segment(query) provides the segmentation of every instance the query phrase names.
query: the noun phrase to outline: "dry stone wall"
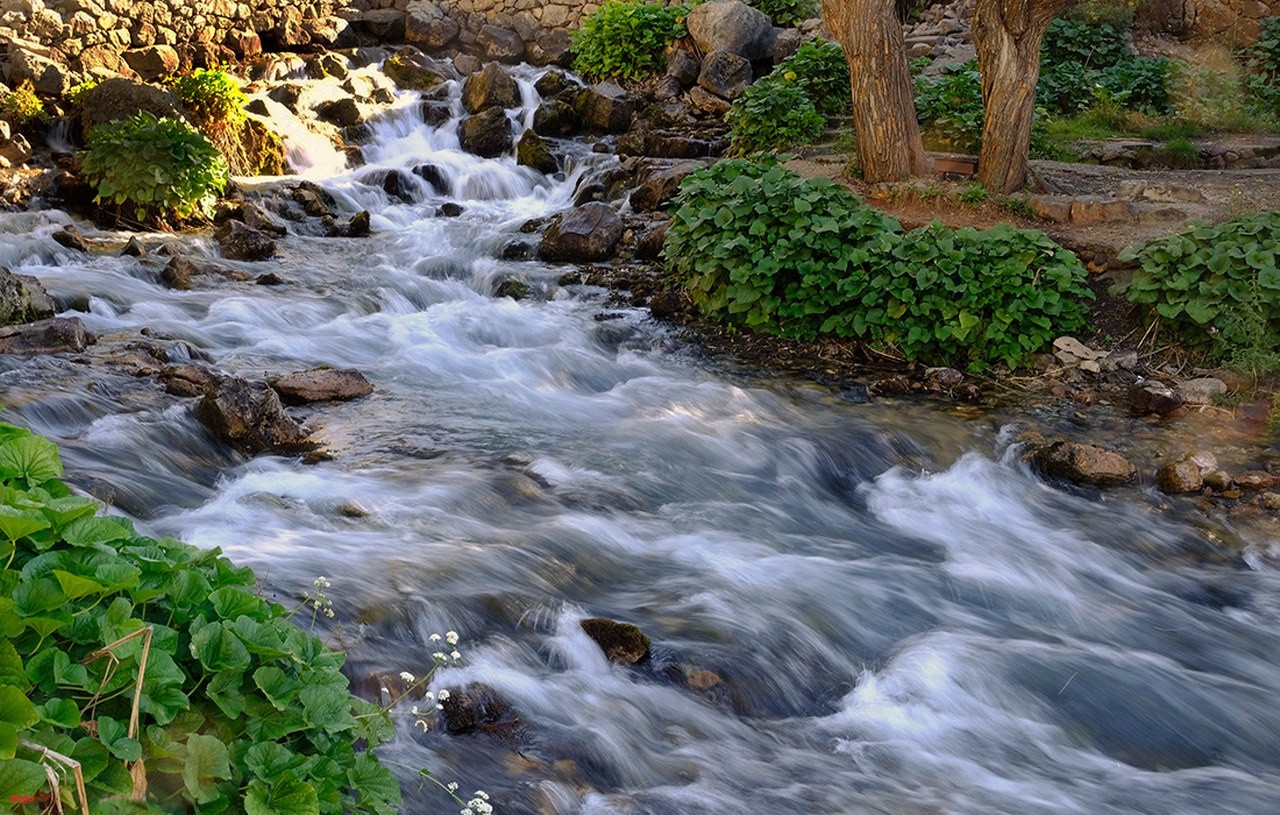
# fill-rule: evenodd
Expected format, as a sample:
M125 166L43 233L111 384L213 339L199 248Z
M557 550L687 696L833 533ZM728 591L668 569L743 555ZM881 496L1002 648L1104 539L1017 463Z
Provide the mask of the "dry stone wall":
M1184 23L1187 32L1199 38L1225 40L1239 44L1250 42L1256 38L1260 30L1260 20L1272 16L1280 16L1280 0L1185 0L1183 15Z

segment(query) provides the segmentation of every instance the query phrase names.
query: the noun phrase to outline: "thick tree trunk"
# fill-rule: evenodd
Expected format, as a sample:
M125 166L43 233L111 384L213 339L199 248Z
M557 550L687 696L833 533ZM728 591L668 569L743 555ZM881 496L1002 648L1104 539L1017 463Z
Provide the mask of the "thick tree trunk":
M1049 24L1070 0L978 0L973 22L973 35L979 63L984 107L984 123L978 180L991 192L1001 194L1016 192L1025 186L1028 173L1028 161L1035 106L1035 91L1039 76L1040 43Z
M858 156L865 180L874 182L900 180L927 172L927 164L915 111L913 83L906 58L901 24L898 20L895 0L821 0L824 21L844 50L849 65Z

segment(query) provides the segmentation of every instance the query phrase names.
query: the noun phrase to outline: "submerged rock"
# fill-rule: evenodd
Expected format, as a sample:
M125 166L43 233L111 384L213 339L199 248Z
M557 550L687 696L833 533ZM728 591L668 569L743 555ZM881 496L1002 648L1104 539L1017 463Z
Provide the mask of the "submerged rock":
M50 237L60 245L77 251L84 252L88 252L88 245L79 231L74 224L70 224L65 227L53 233Z
M290 373L272 380L270 384L285 404L294 405L328 401L347 401L372 393L373 387L366 377L357 370L348 368L319 368L310 370Z
M496 730L500 732L507 729L502 726L505 719L509 726L518 724L518 717L514 717L511 706L493 687L480 683L472 683L460 689L452 689L441 703L441 712L446 731L452 735L458 735Z
M1033 463L1039 471L1048 476L1062 479L1076 483L1102 487L1121 485L1132 481L1136 474L1136 467L1123 456L1115 452L1091 445L1064 440L1060 440L1039 449L1032 456Z
M637 626L604 618L591 618L581 621L582 629L602 650L609 661L624 665L633 665L649 658L650 654L651 640Z
M276 392L263 382L251 382L236 378L226 378L218 381L214 390L205 393L196 406L196 416L216 435L234 448L244 453L254 454L266 451L279 452L300 452L314 447L305 428L287 414Z

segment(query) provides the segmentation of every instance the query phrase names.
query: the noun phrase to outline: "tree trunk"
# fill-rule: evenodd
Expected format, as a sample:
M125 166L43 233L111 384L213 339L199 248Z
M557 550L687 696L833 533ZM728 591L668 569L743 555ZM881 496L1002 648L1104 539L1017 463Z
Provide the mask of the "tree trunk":
M822 12L825 23L845 52L849 67L852 90L852 106L857 142L857 152L865 180L873 182L896 181L927 172L927 164L915 111L913 83L905 55L902 27L898 19L895 0L822 0Z
M978 0L973 21L972 31L979 64L984 108L984 122L978 179L991 193L1006 194L1016 192L1025 186L1028 174L1028 161L1035 106L1035 92L1039 76L1041 43L1048 25L1060 11L1068 5L1069 0Z

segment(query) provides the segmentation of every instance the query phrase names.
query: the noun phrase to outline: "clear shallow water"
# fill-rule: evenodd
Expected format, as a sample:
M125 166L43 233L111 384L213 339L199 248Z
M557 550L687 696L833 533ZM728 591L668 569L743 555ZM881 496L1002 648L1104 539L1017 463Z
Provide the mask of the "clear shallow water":
M77 256L47 237L68 218L57 213L0 216L0 264L37 276L97 332L134 334L143 327L184 340L231 372L256 376L323 364L360 367L378 388L370 398L308 412L338 456L315 466L280 457L236 458L208 438L187 411L123 376L57 359L0 359L0 393L7 417L63 442L71 480L110 494L149 531L221 548L264 575L270 592L285 598L327 575L342 627L324 633L351 650L351 673L364 688L373 672L421 671L430 661L430 633L459 629L468 664L442 673L436 687L483 680L511 701L524 726L515 735L451 737L405 725L386 757L490 790L503 813L586 813L1272 813L1280 810L1280 579L1273 568L1206 559L1203 534L1118 499L1074 496L1045 487L1022 467L1000 428L908 404L853 405L801 383L742 381L707 367L641 310L601 322L602 291L555 286L560 269L494 259L525 219L567 207L586 159L562 181L457 153L453 122L431 132L407 103L378 128L368 167L324 181L346 209L371 208L378 234L366 241L287 237L278 260L242 268L279 273L288 286L225 285L210 291L170 292L134 259ZM375 169L441 166L467 211L459 219L433 217L442 196L392 203L370 180ZM610 665L577 624L591 615L636 622L655 640L653 664L630 670ZM492 298L495 282L516 273L550 290L546 303ZM439 793L409 785L405 813L450 811ZM720 681L697 691L679 679L705 671ZM214 253L206 238L183 238L190 253Z

